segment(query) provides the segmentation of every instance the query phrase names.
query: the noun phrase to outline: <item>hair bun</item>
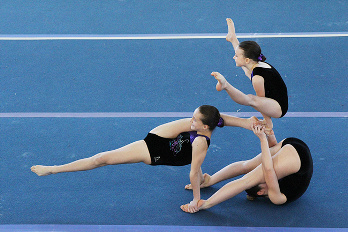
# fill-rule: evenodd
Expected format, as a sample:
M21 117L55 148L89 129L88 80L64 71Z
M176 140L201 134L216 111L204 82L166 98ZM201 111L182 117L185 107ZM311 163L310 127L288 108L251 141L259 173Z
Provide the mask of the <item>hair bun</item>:
M224 121L222 117L220 117L219 120L218 124L216 125L221 128L224 127Z
M261 53L259 57L258 56L258 61L264 61L265 60L265 56Z

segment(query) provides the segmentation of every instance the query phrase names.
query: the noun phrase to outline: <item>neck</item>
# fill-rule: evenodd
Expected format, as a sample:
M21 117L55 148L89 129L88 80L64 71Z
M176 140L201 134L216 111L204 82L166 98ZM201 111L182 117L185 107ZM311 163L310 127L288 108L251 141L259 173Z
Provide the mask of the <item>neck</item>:
M209 130L204 130L206 131L197 131L198 134L206 136L210 138L212 134L213 133Z
M250 64L250 69L248 70L252 71L253 71L253 70L258 64L258 62L257 62L253 64Z

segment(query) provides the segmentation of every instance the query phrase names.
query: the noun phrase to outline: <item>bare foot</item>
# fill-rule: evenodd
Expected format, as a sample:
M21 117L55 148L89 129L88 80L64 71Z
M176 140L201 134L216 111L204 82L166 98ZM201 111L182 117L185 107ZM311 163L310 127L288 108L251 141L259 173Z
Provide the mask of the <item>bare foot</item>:
M260 121L256 116L253 116L248 119L250 122L250 127L251 129L253 125L262 125L262 122L264 121Z
M180 207L184 212L191 213L195 213L204 208L204 205L206 201L204 200L199 200L197 204L198 210L196 211L190 211L189 208L189 204L183 205Z
M226 37L226 39L228 42L232 42L233 41L233 37L235 37L235 27L233 22L232 19L228 18L225 20L227 21L228 29L228 33Z
M206 173L203 175L204 179L200 186L200 188L205 188L211 186L209 183L210 181L211 176L208 174ZM193 185L189 184L185 186L185 189L188 190L192 190L192 186Z
M219 91L221 91L225 89L227 85L227 82L224 76L223 77L220 73L216 72L212 72L211 75L215 77L215 78L218 82L216 86L216 90Z
M51 170L51 168L53 167L49 166L36 165L31 167L31 171L35 173L39 176L46 176L54 173Z

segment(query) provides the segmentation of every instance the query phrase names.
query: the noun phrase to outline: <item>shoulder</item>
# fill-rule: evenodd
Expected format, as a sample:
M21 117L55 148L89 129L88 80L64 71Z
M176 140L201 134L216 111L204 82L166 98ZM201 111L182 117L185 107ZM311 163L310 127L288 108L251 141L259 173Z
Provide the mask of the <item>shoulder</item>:
M259 75L254 75L252 79L252 85L255 87L259 87L257 86L263 87L265 81L263 77Z
M208 148L207 139L205 137L201 136L197 136L192 143L192 148L196 150L201 150L199 151L207 150Z
M203 136L197 136L194 140L192 144L195 145L200 146L208 143L206 141L208 140Z
M264 80L263 76L257 74L253 76L252 81L253 83L264 82Z

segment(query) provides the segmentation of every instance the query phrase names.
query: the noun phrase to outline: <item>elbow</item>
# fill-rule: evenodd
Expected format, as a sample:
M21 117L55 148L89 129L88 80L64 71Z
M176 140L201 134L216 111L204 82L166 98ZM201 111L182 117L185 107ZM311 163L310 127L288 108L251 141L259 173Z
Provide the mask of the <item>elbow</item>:
M286 197L284 196L285 197L280 197L275 199L271 199L270 197L271 202L276 205L282 205L286 203L287 201Z
M265 176L268 176L273 175L274 171L273 165L267 165L263 166L263 171Z

